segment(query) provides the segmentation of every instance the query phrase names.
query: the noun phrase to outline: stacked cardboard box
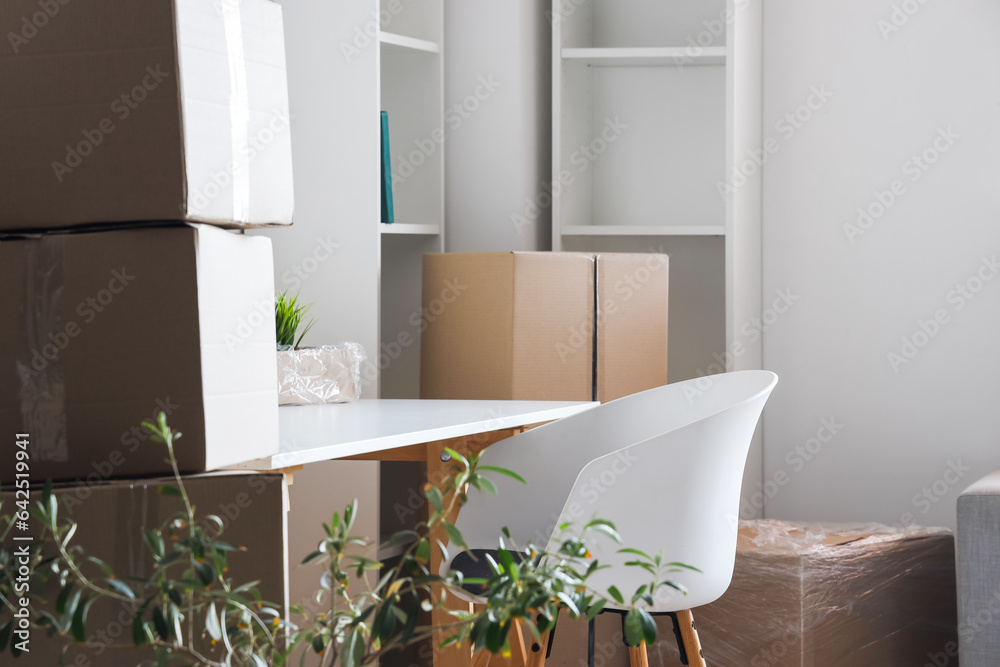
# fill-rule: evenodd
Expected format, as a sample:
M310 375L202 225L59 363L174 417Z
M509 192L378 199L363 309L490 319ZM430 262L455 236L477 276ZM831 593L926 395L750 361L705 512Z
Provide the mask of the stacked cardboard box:
M433 399L477 399L606 401L667 384L668 256L657 254L617 254L488 252L427 255L424 259L421 373L421 397Z
M286 522L285 491L283 474L221 473L187 477L185 486L200 515L216 514L224 523L220 533L215 523L204 523L208 536L231 545L245 547L245 551L233 551L228 556L229 575L237 585L256 581L262 600L287 607L288 562L283 539ZM156 566L143 543L143 528L158 527L170 516L184 510L181 498L159 494L158 487L172 479L158 479L102 482L80 485L57 485L53 491L62 502L61 511L79 525L70 545L82 546L86 554L106 561L123 581L126 576L149 577ZM29 651L11 663L23 667L51 667L55 665L135 665L151 659L150 650L132 650L132 606L102 599L89 609L86 642L70 646L64 659L59 660L64 642L46 638L44 631L32 630ZM32 594L54 601L59 591L58 579L52 578L47 590L31 590ZM205 640L198 647L205 654L219 660L218 652ZM15 492L9 491L0 494L5 509L13 505ZM0 661L8 665L9 647Z
M270 239L241 235L239 228L291 224L293 211L290 137L281 7L270 0L102 0L98 2L6 0L0 4L0 91L0 141L6 153L0 168L0 307L5 316L0 335L0 421L7 433L0 446L0 475L6 514L14 504L9 482L26 475L33 488L54 479L66 513L80 524L74 542L105 561L122 577L149 575L153 564L143 546L141 527L157 527L179 508L180 499L158 493L159 477L172 473L163 445L152 443L142 423L166 412L171 427L184 434L174 447L182 473L198 473L275 453L278 447L273 268ZM287 606L285 490L282 475L234 474L187 476L184 484L202 515L215 512L230 524L222 539L249 549L231 555L231 575L240 582L258 581L264 599ZM133 664L153 656L109 648L109 643L131 645L130 611L99 601L89 612L87 645L75 647L60 661L61 642L36 631L25 665ZM54 600L53 590L30 592ZM26 443L27 461L21 460L19 443Z
M67 480L169 473L161 453L147 448L141 423L163 410L184 437L177 451L184 472L199 472L276 452L278 439L271 241L219 229L292 223L291 159L281 8L269 0L104 0L96 3L11 1L0 4L0 32L10 37L11 49L0 50L0 140L9 155L0 168L0 278L5 286L0 305L12 317L0 334L0 421L15 432L30 434L33 478ZM0 482L12 479L11 466L0 464Z

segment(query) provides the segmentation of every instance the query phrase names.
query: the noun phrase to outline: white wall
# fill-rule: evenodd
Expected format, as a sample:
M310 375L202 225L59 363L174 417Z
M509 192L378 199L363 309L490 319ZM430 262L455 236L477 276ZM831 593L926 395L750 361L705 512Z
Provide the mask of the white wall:
M499 2L486 0L445 0L445 30L446 178L446 240L448 252L480 250L547 250L550 246L550 211L542 208L536 216L526 215L533 223L516 227L511 216L534 213L527 204L535 201L543 182L550 178L550 59L551 27L544 14L550 7L549 0L520 0ZM483 80L500 84L493 89L482 85ZM460 113L451 110L455 104L463 105Z
M780 146L764 166L763 275L765 307L786 289L795 301L784 313L770 313L771 325L764 335L764 365L782 377L765 414L765 485L776 493L764 510L767 517L954 525L955 497L969 483L1000 465L1000 270L986 267L983 258L1000 258L1000 4L992 0L768 0L764 4L764 133ZM844 225L857 224L859 207L877 207L879 197L894 201L875 222L849 238ZM923 172L911 159L925 151L937 161ZM796 109L806 121L798 128L778 122ZM816 88L833 93L825 103L813 96L814 111L803 108ZM955 291L959 283L982 289L968 300ZM903 337L924 346L903 350ZM879 196L896 182L899 194ZM835 433L823 428L824 420L835 422ZM980 270L993 280L977 282ZM926 324L937 315L943 324ZM957 139L938 139L951 131Z

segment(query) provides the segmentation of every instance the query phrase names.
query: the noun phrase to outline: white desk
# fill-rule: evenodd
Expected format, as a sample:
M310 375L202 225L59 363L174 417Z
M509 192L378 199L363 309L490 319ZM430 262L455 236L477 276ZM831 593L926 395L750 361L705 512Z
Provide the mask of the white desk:
M279 409L280 448L277 455L233 466L242 469L265 470L293 469L313 462L346 458L361 458L379 460L424 460L425 456L418 452L408 455L393 451L433 442L519 428L525 426L559 419L595 407L597 402L466 400L411 400L363 399L354 403L306 406L284 406Z

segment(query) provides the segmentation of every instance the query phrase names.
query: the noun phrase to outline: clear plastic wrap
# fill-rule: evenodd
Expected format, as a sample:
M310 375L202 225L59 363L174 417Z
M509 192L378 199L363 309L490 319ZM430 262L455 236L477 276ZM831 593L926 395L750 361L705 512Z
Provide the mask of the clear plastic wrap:
M277 352L279 405L298 405L352 402L361 396L361 365L367 357L364 349L360 344L348 342L335 345Z
M940 655L947 659L942 664L958 664L952 655L957 639L954 539L948 529L911 526L905 528L874 524L789 523L765 520L741 523L735 571L731 587L719 601L693 611L708 664L717 667L921 667ZM657 641L658 663L669 666L677 649L666 635L667 641Z

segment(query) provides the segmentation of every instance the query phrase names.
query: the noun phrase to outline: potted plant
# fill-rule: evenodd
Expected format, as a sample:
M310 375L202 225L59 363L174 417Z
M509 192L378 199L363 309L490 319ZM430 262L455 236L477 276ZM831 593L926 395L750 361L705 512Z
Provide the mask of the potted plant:
M284 667L295 652L310 651L320 655L323 667L339 662L344 667L368 665L384 654L434 636L442 646L466 643L489 653L508 652L515 625L537 638L552 628L560 612L592 618L612 599L621 604L624 596L613 586L602 592L589 587L588 577L602 566L589 555L588 541L598 534L619 540L612 523L595 518L575 530L565 529L563 539L552 552L531 544L520 547L526 557L514 558L515 545L500 549L488 577L472 580L453 570L441 575L430 571L431 549L440 549L446 560L448 544L463 547L463 536L447 517L468 500L467 489L493 492L494 486L484 471L521 478L510 470L480 465L478 455L466 457L450 449L455 471L441 486L424 489L432 510L427 521L392 536L388 542L410 544L392 568L353 552L370 544L352 533L358 501L333 514L316 549L304 562L322 565L317 598L328 601L324 610L311 615L292 605L293 623L277 605L261 600L253 582L237 583L228 576L228 558L242 548L220 541L223 521L215 515L199 516L189 499L173 451L180 434L170 429L162 412L156 424L146 423L152 441L164 445L174 470L174 483L161 485L159 493L181 497L185 510L166 519L160 526L143 529L144 549L153 566L149 576L119 577L108 564L86 553L72 541L78 525L67 516L49 484L29 512L42 527L42 535L31 544L29 564L22 569L5 540L0 551L0 651L20 655L12 638L19 577L30 579L34 591L46 591L46 583L57 583L54 601L32 595L28 623L58 642L86 642L88 608L98 600L113 601L129 611L132 634L122 640L149 653L149 664L221 667ZM652 580L634 593L625 621L625 640L632 647L656 640L656 625L644 608L662 586L681 588L665 576L684 566L627 549ZM488 603L474 612L451 611L452 622L439 627L419 626L420 614L443 605L448 593L464 584L479 584ZM362 591L350 591L350 576L366 582ZM5 539L16 520L9 516L3 518ZM202 528L208 524L219 528L212 537Z
M361 393L361 364L367 358L363 347L355 342L304 348L299 347L303 338L316 322L315 318L306 320L312 304L300 304L297 296L290 296L286 291L275 298L275 308L279 397L279 405L314 404L347 402L357 400Z

